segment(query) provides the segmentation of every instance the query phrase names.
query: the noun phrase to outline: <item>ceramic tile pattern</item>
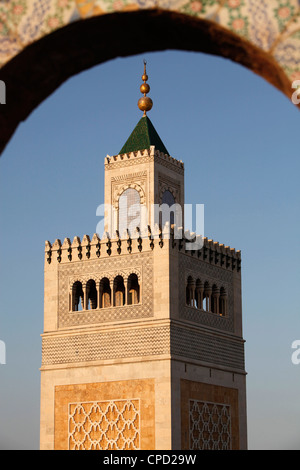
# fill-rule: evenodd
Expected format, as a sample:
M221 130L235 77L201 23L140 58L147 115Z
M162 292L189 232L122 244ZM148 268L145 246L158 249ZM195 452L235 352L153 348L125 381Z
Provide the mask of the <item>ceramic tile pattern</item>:
M214 22L244 38L259 48L271 54L284 71L291 81L300 77L300 0L1 0L0 5L0 68L29 44L57 29L72 22L97 15L107 14L112 12L151 8L155 6Z

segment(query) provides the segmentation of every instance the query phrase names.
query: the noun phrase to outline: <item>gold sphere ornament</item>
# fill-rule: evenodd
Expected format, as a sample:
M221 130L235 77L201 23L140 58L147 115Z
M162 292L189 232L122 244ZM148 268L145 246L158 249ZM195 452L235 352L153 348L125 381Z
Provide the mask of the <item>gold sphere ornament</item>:
M150 111L153 105L153 103L150 97L144 96L138 100L138 106L140 110L144 112L144 116L148 110L149 111Z
M146 62L144 59L144 74L142 75L142 79L144 83L140 86L140 90L141 92L144 96L138 100L138 106L140 110L144 112L144 116L146 116L146 112L151 110L153 103L151 99L145 95L150 92L150 87L148 83L145 82L148 80L148 76L146 72Z
M145 83L143 83L140 87L140 89L141 93L145 94L149 93L150 89L150 88L149 84Z

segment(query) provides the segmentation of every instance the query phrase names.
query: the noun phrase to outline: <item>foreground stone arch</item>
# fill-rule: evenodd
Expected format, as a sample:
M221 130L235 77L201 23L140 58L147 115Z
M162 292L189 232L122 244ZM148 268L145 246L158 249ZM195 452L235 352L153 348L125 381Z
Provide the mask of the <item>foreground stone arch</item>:
M0 79L6 83L6 105L1 107L0 126L0 152L2 152L20 122L26 119L31 112L35 108L68 78L95 65L120 56L127 56L144 52L172 49L202 52L222 56L238 62L261 76L291 98L293 81L300 78L300 9L299 0L129 0L12 0L0 3ZM142 34L142 31L152 31L154 34Z

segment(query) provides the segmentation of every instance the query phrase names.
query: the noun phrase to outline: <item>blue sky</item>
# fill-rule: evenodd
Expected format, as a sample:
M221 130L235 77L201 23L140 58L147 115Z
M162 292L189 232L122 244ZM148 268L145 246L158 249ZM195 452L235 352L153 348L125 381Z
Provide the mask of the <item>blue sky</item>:
M0 339L6 343L6 365L0 365L0 449L39 449L39 420L41 341L43 326L43 278L44 242L93 234L99 221L95 209L103 203L104 157L118 153L142 115L137 106L144 57L147 61L151 97L154 103L149 117L172 156L185 162L185 203L205 204L205 236L242 250L243 310L243 328L246 341L246 354L248 413L248 440L250 449L300 449L299 391L300 365L291 364L292 342L300 338L299 289L300 272L299 267L300 207L299 184L299 112L289 99L252 72L228 60L198 53L167 51L113 60L71 78L35 110L19 128L0 159Z

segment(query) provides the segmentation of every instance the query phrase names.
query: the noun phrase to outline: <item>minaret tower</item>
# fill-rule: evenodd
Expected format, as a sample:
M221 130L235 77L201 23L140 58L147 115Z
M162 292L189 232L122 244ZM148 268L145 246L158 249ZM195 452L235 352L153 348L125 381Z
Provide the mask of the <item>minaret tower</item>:
M184 166L182 161L171 157L147 115L154 103L147 95L150 90L145 62L140 91L144 95L137 104L143 115L118 155L105 157L105 190L106 218L105 232L46 243L45 252L44 331L42 336L41 397L41 449L142 449L146 450L205 449L245 449L247 445L246 416L246 379L242 330L241 275L241 252L204 237L200 249L190 250L186 232L182 231L184 202ZM163 205L170 209L167 216L156 208Z

